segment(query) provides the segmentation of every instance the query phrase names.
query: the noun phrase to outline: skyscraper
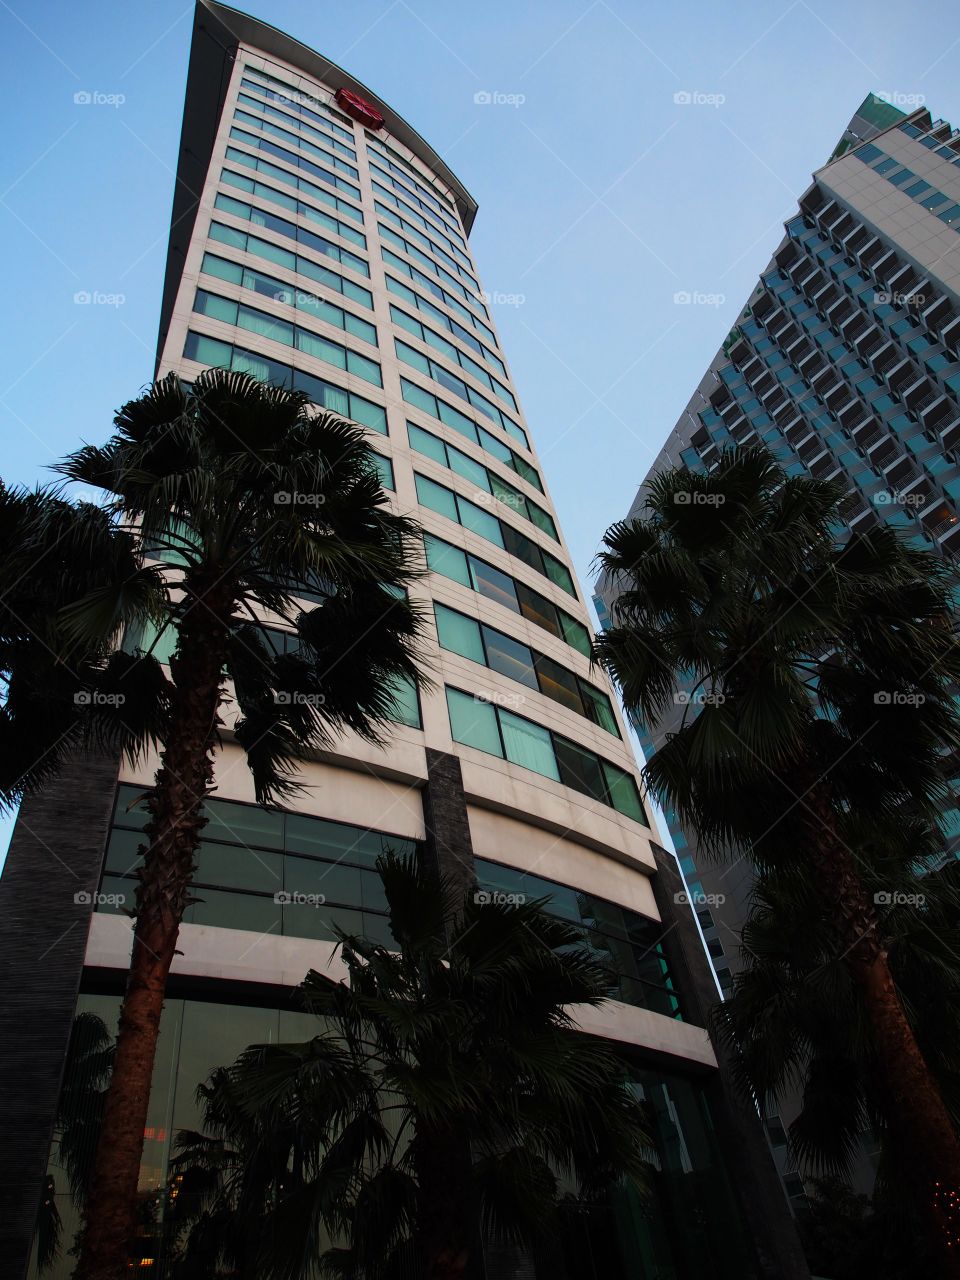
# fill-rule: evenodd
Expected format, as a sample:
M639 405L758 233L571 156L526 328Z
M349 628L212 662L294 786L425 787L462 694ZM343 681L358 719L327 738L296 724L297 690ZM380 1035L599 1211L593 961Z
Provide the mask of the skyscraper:
M309 968L339 976L333 922L387 940L385 906L373 864L381 849L425 846L445 871L487 891L550 896L553 911L577 922L617 973L617 999L581 1022L623 1044L635 1060L638 1087L649 1101L660 1145L652 1208L622 1197L599 1217L572 1220L551 1273L633 1275L640 1264L679 1276L802 1276L788 1219L776 1240L777 1208L741 1115L727 1098L703 1024L704 974L691 921L671 915L678 880L639 794L632 752L609 688L589 663L588 617L468 244L477 204L439 156L400 116L350 75L286 35L231 9L203 0L196 12L161 315L157 370L192 380L207 366L229 368L308 393L311 401L368 427L385 489L423 524L427 575L410 593L430 606L436 625L426 653L436 689L397 689L395 731L382 751L353 736L301 768L307 791L290 810L257 808L241 750L225 732L196 877L165 1009L141 1174L145 1223L162 1221L175 1131L200 1124L194 1092L207 1075L252 1042L306 1037L313 1026L297 1009L294 990ZM112 1032L130 948L129 918L143 817L133 805L157 765L79 760L41 796L25 804L1 888L18 1002L7 1007L18 1048L5 1079L23 1147L44 1162L70 1027L75 1012L95 1014ZM16 1257L41 1167L3 1173L20 1200L3 1233ZM165 1275L155 1227L145 1225L139 1275ZM73 1224L65 1172L53 1166L63 1218ZM758 1263L749 1236L767 1231ZM717 1135L733 1148L727 1168Z
M960 138L960 133L922 108L907 113L871 93L856 111L828 162L815 173L772 258L647 475L678 465L710 470L724 447L764 443L789 473L839 481L847 488L841 513L848 529L861 530L883 520L919 544L953 558L960 550ZM709 865L701 858L694 833L671 821L671 832L720 980L727 990L738 963L737 940L747 909L752 876L744 859ZM943 857L954 856L960 843L960 813L954 808L944 815L949 834ZM647 756L676 725L665 721L654 736L647 725L636 725ZM616 594L607 581L597 583L597 609L612 610ZM784 1166L788 1191L803 1191L797 1174ZM640 518L646 491L642 486L628 515ZM783 1126L775 1119L770 1137L783 1150ZM684 691L679 690L676 720L684 711Z

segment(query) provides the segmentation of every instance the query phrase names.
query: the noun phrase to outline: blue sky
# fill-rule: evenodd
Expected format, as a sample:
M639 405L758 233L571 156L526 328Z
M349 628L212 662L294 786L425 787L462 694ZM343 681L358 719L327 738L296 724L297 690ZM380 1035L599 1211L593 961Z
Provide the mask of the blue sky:
M472 244L486 289L514 300L495 306L495 317L581 581L589 587L589 566L607 524L625 513L640 481L752 287L812 171L826 160L849 117L869 89L912 102L920 96L935 114L960 125L960 45L953 4L764 2L648 4L632 0L488 0L482 5L453 5L447 0L354 0L348 5L251 0L250 11L319 50L369 85L428 138L480 202ZM0 401L4 480L32 485L49 479L46 466L81 442L103 440L115 408L151 378L192 16L183 0L0 2L0 50L8 118L0 179L4 274ZM113 303L77 304L75 293L112 295ZM678 306L677 292L708 295L713 301ZM102 99L83 106L73 96L84 91Z

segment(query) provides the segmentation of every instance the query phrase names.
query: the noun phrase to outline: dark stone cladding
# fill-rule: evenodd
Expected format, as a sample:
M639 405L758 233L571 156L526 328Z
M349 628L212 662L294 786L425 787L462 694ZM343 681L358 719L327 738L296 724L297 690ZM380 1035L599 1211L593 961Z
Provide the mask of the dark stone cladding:
M719 1146L756 1256L756 1280L810 1280L810 1274L793 1218L755 1107L735 1086L732 1068L732 1053L711 1034L711 1041L720 1068L703 1082L716 1127ZM662 941L670 969L678 986L690 1021L709 1028L709 1011L720 999L691 906L677 900L686 891L674 857L651 840L658 871L652 882L657 907L666 926Z
M426 756L428 778L423 797L424 817L426 833L425 852L433 868L449 885L455 903L459 903L476 882L475 864L460 762L457 756L427 747Z
M118 775L118 759L92 753L70 757L58 775L40 792L23 800L0 882L0 982L3 986L0 1001L0 1108L5 1119L3 1153L0 1157L0 1257L6 1259L3 1275L18 1279L26 1275L43 1177L46 1170L56 1108L80 984L94 895L98 887Z

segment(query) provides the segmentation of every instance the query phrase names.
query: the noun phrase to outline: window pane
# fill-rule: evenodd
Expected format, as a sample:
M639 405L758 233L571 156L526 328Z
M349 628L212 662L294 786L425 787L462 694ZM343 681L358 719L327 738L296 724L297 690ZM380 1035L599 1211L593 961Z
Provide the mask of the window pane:
M202 840L198 851L195 881L200 884L207 884L225 888L239 888L266 892L272 895L283 887L282 857L278 854L256 849L231 847Z
M240 804L219 800L210 800L203 806L208 821L202 832L202 839L215 839L266 848L279 849L283 847L283 815L278 811L264 809L255 805Z
M555 523L549 513L534 503L528 503L530 517L534 524L553 539L559 541L558 535Z
M508 575L486 562L470 555L469 566L474 589L487 598L494 600L514 612L519 611L514 580Z
M530 769L542 775L559 781L560 777L549 731L505 710L501 710L500 717L507 759L514 763Z
M505 522L502 527L504 544L507 551L540 573L544 572L543 556L539 547L531 540L510 525Z
M196 896L201 899L188 907L184 918L185 922L264 933L279 933L280 906L270 897L208 889L198 889Z
M503 546L503 538L499 520L467 499L458 496L457 504L460 515L460 520L463 525L498 546Z
M435 609L439 642L442 647L486 666L479 622L437 603Z
M208 253L204 255L201 267L201 272L235 283L240 283L245 271L240 265Z
M446 467L446 451L443 441L432 433L425 430L408 422L407 424L408 436L411 447L420 453L435 460L442 465Z
M610 801L616 810L649 826L634 778L622 769L604 760L603 770L607 783Z
M553 582L571 595L576 596L573 580L567 568L558 560L548 553L544 552L543 557L547 575Z
M579 713L584 715L584 708L577 684L576 675L544 655L537 655L536 666L540 689L545 695Z
M195 312L202 314L229 324L237 324L237 306L236 302L208 292L204 290L198 290L196 295L194 308Z
M591 646L590 635L586 627L575 619L563 612L558 610L560 621L563 629L564 637L570 645L586 656L591 656Z
M530 621L556 636L561 634L557 619L558 612L552 602L522 583L518 582L517 589L521 614Z
M392 685L394 699L390 719L397 723L403 724L417 729L422 728L418 696L414 683L409 677L399 676L394 678Z
M346 364L346 353L344 348L310 331L297 328L297 348L304 353L343 369Z
M371 462L377 473L382 488L392 491L395 490L394 472L391 460L377 453L371 453Z
M596 688L585 681L580 680L579 685L588 716L607 731L619 737L619 731L609 698L604 692Z
M491 472L490 478L492 491L496 497L510 509L525 517L529 518L526 500L520 491Z
M527 646L503 634L488 627L483 627L483 635L487 653L487 661L490 668L515 680L533 689L538 689L537 679L533 667L533 655Z
M567 785L602 802L607 804L607 787L601 770L599 761L595 754L579 747L571 741L558 737L556 741L556 753L562 781Z
M347 351L347 367L349 372L377 386L382 386L381 370L379 364L353 351Z
M387 434L386 414L384 408L352 393L349 397L349 411L348 416L354 421L385 435Z
M454 521L458 521L457 505L453 492L423 476L416 474L415 481L418 500L420 504Z
M467 694L448 688L446 694L452 734L455 741L500 757L503 755L495 711L490 703L479 701Z
M470 588L471 584L466 554L462 550L428 534L424 534L424 540L428 565L431 570Z
M510 448L500 441L484 428L478 427L479 440L483 448L501 461L511 465L513 456Z
M456 448L449 447L448 451L449 465L454 472L475 484L482 492L490 492L490 484L486 468Z

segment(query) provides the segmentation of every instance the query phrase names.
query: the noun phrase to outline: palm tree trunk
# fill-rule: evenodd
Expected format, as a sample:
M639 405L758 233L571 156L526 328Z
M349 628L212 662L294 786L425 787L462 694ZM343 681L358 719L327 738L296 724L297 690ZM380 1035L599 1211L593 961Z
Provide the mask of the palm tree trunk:
M827 787L817 782L806 792L805 803L819 820L811 841L812 860L827 903L835 903L834 917L844 962L859 992L871 1030L886 1120L893 1146L909 1178L920 1217L930 1225L931 1238L942 1259L940 1275L946 1280L960 1277L960 1141L937 1082L926 1063L907 1016L890 969L887 950L880 936L876 911L863 887L853 854L838 835Z
M117 1280L128 1275L130 1243L135 1235L138 1181L165 988L189 895L194 859L205 817L199 812L212 782L223 668L233 592L221 582L207 588L196 579L185 584L187 599L196 601L184 611L177 652L170 665L175 686L169 731L148 805L151 817L145 831L149 840L137 891L137 915L128 981L120 1013L115 1059L86 1205L86 1222L75 1280Z
M424 1132L422 1126L413 1144L418 1187L417 1232L423 1280L465 1280L471 1259L471 1246L475 1230L472 1208L469 1150L454 1137Z

